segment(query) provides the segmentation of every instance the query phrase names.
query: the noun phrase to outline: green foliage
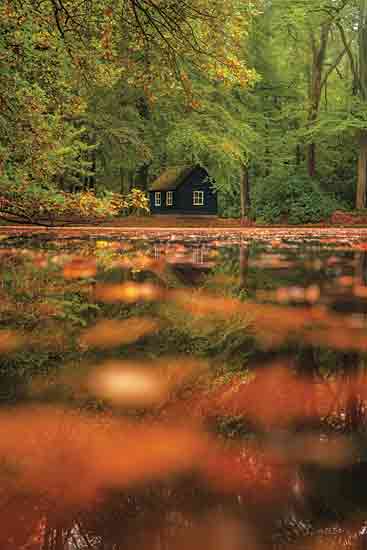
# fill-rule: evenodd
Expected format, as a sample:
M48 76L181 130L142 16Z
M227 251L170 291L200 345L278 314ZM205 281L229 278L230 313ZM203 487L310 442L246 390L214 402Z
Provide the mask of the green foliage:
M235 316L232 316L224 322L217 319L213 316L200 321L181 315L176 311L175 318L170 320L174 322L174 328L179 340L181 331L191 343L191 351L198 355L209 357L219 357L226 361L235 359L240 354L244 363L246 359L246 355L251 349L252 340L249 335L249 321Z
M218 206L219 216L226 218L236 218L240 217L240 201L239 186L232 185L227 189L223 192L219 194L218 201Z
M259 181L253 191L252 198L252 215L259 222L271 223L284 222L288 222L292 224L303 223L315 223L326 220L337 207L337 203L334 197L323 192L318 182L305 175L294 175L290 177L283 173L275 173Z
M139 0L133 3L102 1L94 4L76 3L71 0L38 2L27 0L21 3L5 0L0 7L0 190L16 184L22 194L27 187L39 186L38 195L55 194L55 189L63 191L84 191L95 187L100 176L120 174L121 188L112 190L125 192L124 178L134 185L137 170L157 156L157 140L162 141L163 116L158 127L150 112L158 102L172 97L171 108L174 112L178 103L182 119L182 106L195 105L192 68L210 82L244 86L254 78L237 46L245 36L253 8L235 0L214 3L200 0L193 0L180 6L147 4ZM134 212L138 209L146 210L140 199L132 198L127 208Z
M76 3L70 0L12 2L5 0L0 7L0 196L9 200L6 207L12 211L14 199L21 219L31 221L42 215L56 218L59 214L98 218L113 215L118 194L124 197L123 215L148 212L147 201L136 196L125 197L133 185L145 190L149 182L167 166L179 163L198 163L207 169L220 196L220 214L231 217L240 215L240 176L246 166L256 196L264 178L271 172L282 170L280 196L288 176L293 189L293 174L302 175L307 170L310 147L316 148L315 171L322 188L350 207L354 202L359 131L366 127L367 110L353 75L357 66L359 3L328 0L310 0L308 4L286 0L252 2L191 0L178 7L175 2L159 6L139 0L129 2L102 0L86 10L84 2ZM315 208L294 207L290 219L303 221L325 216ZM275 220L282 216L275 205L273 215L259 214L260 218ZM319 90L315 62L322 58ZM326 47L321 57L314 54L321 48L322 38ZM116 198L107 200L106 190L116 193Z
M230 192L237 186L241 168L260 146L259 141L259 136L244 96L245 92L237 88L231 90L219 84L213 85L202 77L195 76L195 83L197 90L200 94L194 108L190 108L187 112L178 113L168 129L166 154L173 165L183 161L189 164L198 163L206 167L213 178L217 189L225 193Z

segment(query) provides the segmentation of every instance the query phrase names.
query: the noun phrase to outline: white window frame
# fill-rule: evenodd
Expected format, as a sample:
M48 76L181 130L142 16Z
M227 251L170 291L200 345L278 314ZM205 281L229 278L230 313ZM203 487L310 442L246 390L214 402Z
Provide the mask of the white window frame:
M193 191L193 205L196 206L203 206L204 204L204 191Z
M161 205L161 192L155 192L155 207L160 207Z
M166 194L166 206L173 206L173 192L171 191L167 191Z

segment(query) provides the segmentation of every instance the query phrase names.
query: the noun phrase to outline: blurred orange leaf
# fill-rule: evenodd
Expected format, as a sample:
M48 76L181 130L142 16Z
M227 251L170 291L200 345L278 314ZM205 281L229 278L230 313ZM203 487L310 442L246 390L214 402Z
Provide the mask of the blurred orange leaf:
M181 472L195 467L207 449L207 440L201 433L189 429L109 420L104 422L97 418L54 408L24 408L0 414L0 458L16 466L19 479L30 489L48 493L67 502L84 501L94 497L99 489L110 487L125 488L132 484L140 483Z
M157 321L147 318L130 318L122 321L112 320L104 320L99 322L95 326L84 331L81 335L79 341L82 347L91 348L107 348L124 344L128 344L136 341L142 337L152 333L158 329L159 325Z
M110 361L94 370L90 376L87 383L89 390L101 397L124 406L137 407L147 407L161 404L169 398L172 391L184 383L193 376L201 374L206 367L205 363L191 360L172 357L147 363L141 363L125 361Z
M367 328L356 326L354 318L332 313L320 304L308 307L294 307L281 305L264 304L248 301L244 303L237 299L217 297L199 292L194 293L185 291L172 291L168 296L182 308L195 316L205 316L214 314L221 318L225 318L231 315L242 315L249 320L250 326L258 339L268 345L279 345L291 338L297 338L309 343L327 347L333 347L339 350L367 351ZM315 289L310 296L312 300L316 299L318 294ZM279 297L282 301L289 298L283 293Z
M156 405L168 398L170 386L165 378L151 368L138 366L132 363L115 362L111 361L102 368L95 371L89 378L88 386L91 391L102 398L127 406L134 407L144 407Z
M71 279L88 278L96 276L97 268L96 261L91 259L73 259L72 261L64 265L63 274L65 279Z
M0 353L6 353L14 351L23 345L24 341L24 337L18 333L12 330L2 329L4 330L0 330Z
M139 284L132 282L128 282L120 285L98 285L95 290L95 296L97 299L108 303L113 302L121 302L132 303L138 301L152 301L159 300L162 296L162 289L149 283Z

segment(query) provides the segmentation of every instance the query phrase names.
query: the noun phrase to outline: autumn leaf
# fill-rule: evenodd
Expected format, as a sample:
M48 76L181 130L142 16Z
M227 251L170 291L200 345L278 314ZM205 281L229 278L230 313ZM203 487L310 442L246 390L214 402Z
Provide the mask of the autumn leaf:
M96 276L97 268L95 260L89 259L75 259L70 262L64 265L63 272L65 279L69 279L90 278Z
M152 319L146 318L130 318L122 321L114 320L105 320L101 321L96 325L84 331L81 335L79 340L80 344L83 348L107 348L131 343L157 330L159 326L158 322Z

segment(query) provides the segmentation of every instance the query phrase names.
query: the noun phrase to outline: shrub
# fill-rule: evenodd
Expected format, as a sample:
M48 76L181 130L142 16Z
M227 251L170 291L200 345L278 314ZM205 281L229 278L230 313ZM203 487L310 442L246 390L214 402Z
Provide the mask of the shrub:
M44 188L36 184L10 182L9 180L0 182L0 218L16 221L32 223L48 223L66 219L78 219L85 220L109 218L125 214L139 214L149 212L149 201L145 194L137 189L133 189L125 196L116 193L106 192L98 196L89 190L77 193L67 193L52 187Z
M292 224L309 223L315 223L327 219L338 206L335 197L324 192L321 188L319 182L305 175L291 175L279 174L271 175L257 182L252 191L251 214L258 222L270 223L287 222Z
M149 205L149 199L145 193L141 189L133 188L124 198L124 202L123 213L131 215L142 215L149 213L150 210Z

